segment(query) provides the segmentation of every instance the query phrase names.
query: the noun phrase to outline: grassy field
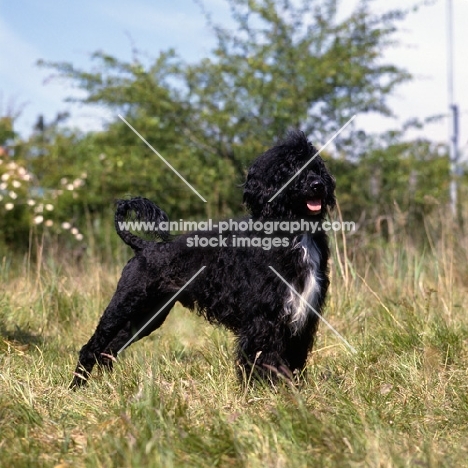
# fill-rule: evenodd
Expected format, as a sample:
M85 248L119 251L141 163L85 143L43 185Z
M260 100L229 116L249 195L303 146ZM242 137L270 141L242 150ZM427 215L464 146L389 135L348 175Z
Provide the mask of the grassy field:
M353 355L322 323L316 347L308 362L306 380L296 388L285 383L273 389L257 387L244 391L236 380L231 336L178 306L160 330L126 351L112 375L96 372L88 387L73 393L67 390L80 346L87 341L115 287L123 260L107 265L86 257L80 266L64 265L44 252L39 260L11 263L5 258L0 266L0 466L5 467L190 467L207 466L288 467L468 467L468 319L467 314L468 242L461 236L440 235L438 241L432 240L426 249L417 249L404 239L387 244L350 238L345 247L334 248L331 289L325 316L358 351Z

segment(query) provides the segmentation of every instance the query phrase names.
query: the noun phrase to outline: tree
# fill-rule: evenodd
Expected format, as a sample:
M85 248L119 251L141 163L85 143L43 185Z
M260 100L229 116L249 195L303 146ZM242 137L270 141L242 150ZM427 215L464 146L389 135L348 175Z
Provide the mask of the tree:
M233 167L242 181L248 162L291 127L299 127L316 141L321 141L325 135L330 135L355 113L377 112L388 115L392 113L385 100L397 85L410 78L409 74L393 65L382 63L383 52L391 45L397 23L406 15L401 11L392 11L382 15L372 15L368 1L364 0L350 16L342 21L337 21L337 2L333 0L291 2L287 0L229 0L236 29L228 30L212 23L207 14L208 23L216 37L217 44L210 56L194 64L183 63L172 51L162 52L155 62L146 67L136 54L130 64L100 52L93 55L100 69L92 72L77 69L70 63L42 63L70 79L88 94L82 102L107 106L124 115L158 147L167 145L190 146L190 151L182 150L190 160L190 167L216 168L222 181L222 170L231 176L229 167ZM127 141L138 142L117 120L108 129L113 134L113 127L121 129L120 138L127 131Z
M354 113L377 112L390 116L391 111L386 104L386 98L398 84L410 78L409 74L393 65L381 63L384 51L391 43L391 38L396 29L395 23L405 15L402 11L395 11L379 16L371 14L368 1L362 2L350 17L337 23L337 2L328 0L320 2L303 0L299 7L288 1L229 0L238 29L228 30L213 26L218 43L211 57L185 69L189 91L187 98L196 109L198 138L216 142L219 154L231 159L240 170L246 160L239 152L247 146L254 152L247 155L249 159L290 127L300 128L316 142L338 130Z

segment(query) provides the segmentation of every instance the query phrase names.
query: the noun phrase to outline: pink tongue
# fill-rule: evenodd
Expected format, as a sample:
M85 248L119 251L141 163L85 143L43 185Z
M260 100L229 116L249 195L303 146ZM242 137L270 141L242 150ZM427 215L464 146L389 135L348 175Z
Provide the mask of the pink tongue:
M315 212L320 211L322 207L320 198L317 200L311 200L307 202L307 206L308 208L311 212Z

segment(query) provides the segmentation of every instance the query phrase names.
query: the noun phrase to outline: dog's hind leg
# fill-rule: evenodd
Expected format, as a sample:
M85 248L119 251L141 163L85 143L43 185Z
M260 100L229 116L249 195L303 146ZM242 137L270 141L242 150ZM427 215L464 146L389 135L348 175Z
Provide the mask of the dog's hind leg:
M148 309L148 303L150 299L147 294L147 281L148 275L145 258L137 256L131 259L124 269L116 291L99 322L95 332L87 344L83 346L79 354L79 361L75 371L75 376L69 388L74 388L85 384L97 360L124 327L130 321L142 310Z
M170 301L170 296L158 298L151 302L151 307L147 310L143 312L139 312L138 316L128 321L97 359L98 363L108 370L112 370L113 364L117 355L129 346L144 337L149 335L163 324L174 305L175 301Z

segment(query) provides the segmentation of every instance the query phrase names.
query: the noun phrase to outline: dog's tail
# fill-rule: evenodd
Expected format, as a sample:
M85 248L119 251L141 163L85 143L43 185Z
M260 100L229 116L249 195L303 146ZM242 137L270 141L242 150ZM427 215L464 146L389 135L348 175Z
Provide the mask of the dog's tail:
M146 240L130 232L129 229L137 230L141 230L155 238L167 241L171 239L171 237L168 230L161 229L160 223L169 221L167 214L150 200L140 197L129 199L116 201L115 223L115 227L118 234L126 244L136 251L144 249L144 248L155 241L151 240ZM129 217L130 212L135 216Z

